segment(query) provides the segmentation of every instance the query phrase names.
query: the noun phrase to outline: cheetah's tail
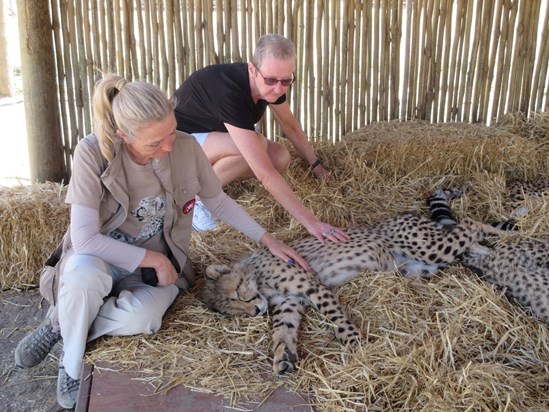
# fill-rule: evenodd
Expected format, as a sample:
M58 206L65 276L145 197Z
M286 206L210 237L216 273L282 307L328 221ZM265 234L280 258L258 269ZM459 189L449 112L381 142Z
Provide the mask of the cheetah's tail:
M505 224L509 222L504 222L496 226L484 223L468 218L463 218L462 225L478 231L483 233L487 235L508 236L513 236L518 233L508 229Z

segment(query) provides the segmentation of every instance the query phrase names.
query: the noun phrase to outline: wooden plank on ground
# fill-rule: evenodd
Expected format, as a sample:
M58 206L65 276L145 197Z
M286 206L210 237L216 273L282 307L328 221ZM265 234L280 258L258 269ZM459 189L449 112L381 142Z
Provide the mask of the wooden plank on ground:
M181 386L170 390L166 395L154 394L154 388L141 380L138 372L117 372L114 368L107 365L101 365L97 368L85 363L82 371L81 386L75 412L82 412L115 410L119 412L150 411L161 412L175 411L196 412L210 411L215 412L226 411L231 408L230 401L218 395L195 391ZM289 391L284 388L277 388L268 398L242 403L246 410L257 412L278 412L284 410L296 412L310 412L315 410L309 404L307 397Z

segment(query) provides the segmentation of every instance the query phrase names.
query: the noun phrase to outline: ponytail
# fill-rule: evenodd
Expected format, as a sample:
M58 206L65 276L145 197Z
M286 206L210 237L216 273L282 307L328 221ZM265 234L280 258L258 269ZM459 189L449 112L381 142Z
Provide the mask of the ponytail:
M93 123L93 131L98 139L102 155L110 162L113 157L113 146L120 137L116 133L118 129L131 138L135 136L136 132L151 122L164 120L170 111L174 110L174 105L159 88L151 84L143 82L128 82L120 76L113 74L107 74L97 82L92 99Z

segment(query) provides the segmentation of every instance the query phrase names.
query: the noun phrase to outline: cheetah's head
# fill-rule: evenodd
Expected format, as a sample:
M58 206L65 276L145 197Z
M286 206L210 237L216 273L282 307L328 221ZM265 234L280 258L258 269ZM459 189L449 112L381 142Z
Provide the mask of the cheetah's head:
M246 265L241 264L237 264L232 268L226 265L211 265L206 268L206 281L201 293L201 299L207 307L215 311L228 315L260 316L264 314L268 307L268 300L259 292L257 283L252 273L248 269Z

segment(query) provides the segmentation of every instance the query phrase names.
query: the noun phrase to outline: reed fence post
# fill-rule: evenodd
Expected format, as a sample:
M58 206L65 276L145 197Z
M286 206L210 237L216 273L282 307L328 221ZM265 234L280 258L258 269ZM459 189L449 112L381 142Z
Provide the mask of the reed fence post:
M31 177L33 181L44 182L48 181L61 182L65 177L58 109L56 98L57 88L55 76L55 66L49 6L49 0L18 0L17 5L20 34L20 46L24 104L26 115L26 121Z

